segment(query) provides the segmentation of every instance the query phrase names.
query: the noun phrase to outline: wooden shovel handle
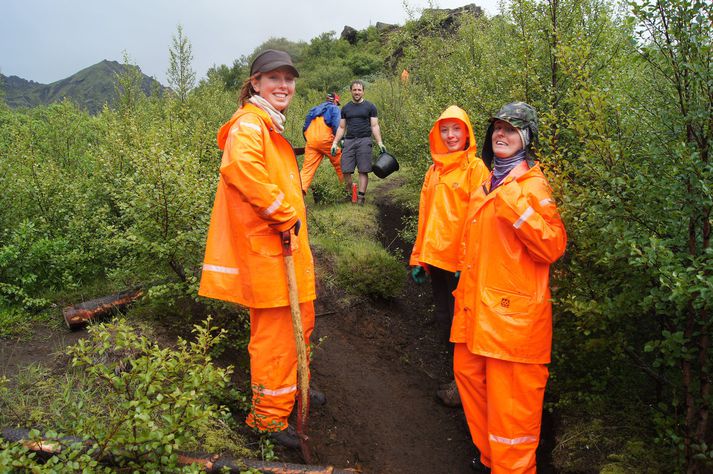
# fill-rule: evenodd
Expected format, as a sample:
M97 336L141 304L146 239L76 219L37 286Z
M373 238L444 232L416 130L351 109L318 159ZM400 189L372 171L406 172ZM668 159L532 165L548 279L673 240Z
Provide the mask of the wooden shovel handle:
M297 432L301 440L302 450L306 462L311 463L311 457L306 442L307 438L305 432L307 424L309 409L309 368L307 358L306 344L304 339L295 268L293 258L291 254L283 255L285 268L287 277L289 298L293 330L297 355L297 367L298 385L300 392L300 411L298 414Z

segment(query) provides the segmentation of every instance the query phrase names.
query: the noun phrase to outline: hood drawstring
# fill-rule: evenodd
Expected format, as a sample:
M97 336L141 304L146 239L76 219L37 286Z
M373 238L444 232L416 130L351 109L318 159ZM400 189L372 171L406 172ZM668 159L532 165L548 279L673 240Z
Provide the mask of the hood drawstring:
M277 132L282 134L284 130L284 125L286 118L283 114L274 108L267 100L262 97L258 95L254 95L249 98L249 102L255 105L263 110L268 113Z

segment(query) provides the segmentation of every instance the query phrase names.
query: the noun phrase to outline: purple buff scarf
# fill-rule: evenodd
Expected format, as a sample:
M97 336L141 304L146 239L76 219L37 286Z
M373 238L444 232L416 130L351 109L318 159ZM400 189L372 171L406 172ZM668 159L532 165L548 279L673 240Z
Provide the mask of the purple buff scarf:
M526 150L522 149L512 156L508 158L502 158L494 157L494 164L493 173L491 181L491 191L498 187L509 173L514 168L522 161L526 159Z

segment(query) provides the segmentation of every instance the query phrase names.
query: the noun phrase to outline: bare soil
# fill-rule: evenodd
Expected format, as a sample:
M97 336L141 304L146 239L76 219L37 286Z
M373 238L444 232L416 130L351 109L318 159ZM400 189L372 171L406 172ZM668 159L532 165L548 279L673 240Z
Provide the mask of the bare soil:
M0 375L12 380L20 371L33 364L41 364L47 366L54 360L56 355L62 351L68 346L74 344L87 333L83 331L72 332L65 328L58 330L49 326L34 327L34 333L29 337L10 339L0 339Z
M369 197L378 205L382 244L404 259L405 292L394 301L372 301L362 300L345 307L342 289L321 289L316 304L317 320L314 341L322 340L315 354L312 366L312 380L327 396L327 405L311 410L308 429L315 464L352 468L365 473L390 473L458 474L472 472L468 464L476 453L461 409L447 408L437 401L435 394L440 384L452 379L451 359L447 350L437 338L433 317L430 285L416 285L408 280L407 262L410 246L400 240L397 233L404 210L388 201L386 186ZM12 376L28 364L51 362L54 353L77 341L85 333L39 328L29 341L0 340L0 375ZM543 419L543 438L538 455L538 473L555 473L550 463L553 429L550 417ZM245 370L247 353L227 355L237 372ZM278 447L277 452L285 462L303 462L299 453ZM246 380L245 375L236 373L236 378Z

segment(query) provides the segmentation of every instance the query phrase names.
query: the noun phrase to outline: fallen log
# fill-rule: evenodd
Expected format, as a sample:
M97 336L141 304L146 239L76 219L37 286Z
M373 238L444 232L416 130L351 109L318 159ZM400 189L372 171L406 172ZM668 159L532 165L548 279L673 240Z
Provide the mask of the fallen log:
M78 329L84 326L94 319L114 312L123 310L131 303L141 297L144 293L142 288L139 287L84 302L73 306L63 308L63 317L69 329L73 330Z
M273 462L236 458L226 455L213 455L201 453L191 453L177 452L179 464L183 466L198 464L206 473L217 473L222 472L239 473L251 468L256 469L265 474L353 474L361 471L349 468L343 469L327 466L307 465ZM94 444L91 440L86 441L73 437L65 437L58 439L32 439L29 435L29 430L18 428L5 428L0 432L0 436L9 442L20 443L27 449L37 454L38 457L45 460L60 453L70 445L80 443L88 447ZM114 457L109 455L97 460L103 464L111 466L114 461Z

